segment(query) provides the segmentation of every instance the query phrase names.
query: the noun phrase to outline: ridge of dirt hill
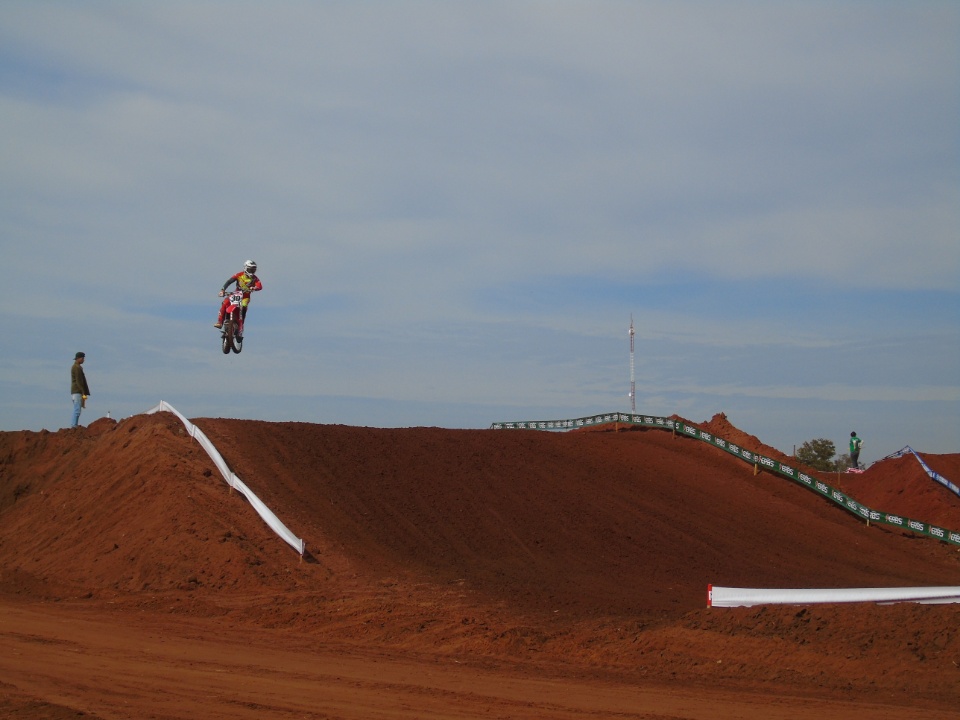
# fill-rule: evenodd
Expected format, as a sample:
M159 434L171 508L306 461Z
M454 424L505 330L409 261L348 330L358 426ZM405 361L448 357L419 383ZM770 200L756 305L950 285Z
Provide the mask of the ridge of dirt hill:
M227 486L201 448L171 414L161 413L79 431L4 434L0 483L0 558L6 571L92 592L194 589L248 591L291 589L331 575L358 575L388 583L397 578L469 590L488 600L537 614L563 613L575 617L610 615L673 615L702 607L707 585L766 587L830 587L960 583L960 571L948 547L881 527L866 528L859 520L806 489L769 474L754 475L749 465L698 441L657 430L623 433L554 433L423 428L387 429L216 419L195 420L241 479L307 544L311 572L292 573L299 560ZM715 419L710 430L750 448L749 442ZM866 473L856 478L862 495L885 484ZM927 495L917 492L910 518L936 513L918 505ZM923 475L925 491L944 490Z
M859 520L804 488L769 474L754 475L752 467L703 443L657 430L626 433L551 434L534 431L463 431L428 428L388 429L204 419L196 421L244 480L268 505L286 508L288 526L308 538L331 538L344 545L354 560L369 572L390 575L402 568L437 583L465 582L491 597L540 613L561 609L572 614L682 612L702 606L707 584L762 587L939 584L946 574L960 583L959 570L948 549L877 528L868 531Z
M845 493L871 509L896 514L940 526L946 529L960 531L960 497L928 476L916 458L910 454L897 458L887 458L872 464L862 473L827 473L797 464L796 459L762 443L758 438L735 427L724 413L717 413L709 422L699 423L699 427L751 451L761 454L793 467L802 467L807 473L820 479ZM960 484L960 454L919 454L930 468L956 485Z
M716 436L733 443L754 453L762 455L794 467L799 467L795 458L761 442L760 439L737 428L728 418L725 413L717 413L708 421L700 424L692 423ZM809 468L803 468L809 471L816 472Z
M414 428L391 429L203 418L195 420L243 482L308 546L305 560L273 534L239 494L231 492L207 456L172 414L160 413L97 423L79 431L0 433L0 591L8 595L69 600L254 624L282 632L320 631L323 638L432 652L580 664L586 668L698 683L777 682L804 692L855 687L891 696L907 691L941 706L960 700L960 607L926 606L705 609L707 584L756 587L820 587L960 585L960 556L954 546L865 523L803 487L764 472L700 441L660 430L582 433ZM728 427L710 431L758 452Z

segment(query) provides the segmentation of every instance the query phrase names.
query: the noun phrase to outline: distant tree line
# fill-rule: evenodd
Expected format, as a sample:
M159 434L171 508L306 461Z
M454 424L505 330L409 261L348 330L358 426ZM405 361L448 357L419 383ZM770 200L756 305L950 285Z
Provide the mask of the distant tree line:
M844 471L851 466L849 453L837 456L835 444L830 440L822 438L818 438L804 442L796 451L795 456L797 461L812 468L826 472Z

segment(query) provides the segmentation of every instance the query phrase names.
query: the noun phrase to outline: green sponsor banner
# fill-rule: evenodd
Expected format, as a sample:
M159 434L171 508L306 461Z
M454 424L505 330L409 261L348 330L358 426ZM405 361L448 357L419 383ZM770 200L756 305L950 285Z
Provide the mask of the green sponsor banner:
M503 422L493 423L490 429L519 429L542 430L568 430L620 422L630 424L673 430L679 421L668 418L622 413L605 413L573 419Z
M631 413L603 413L574 419L500 422L491 424L491 429L504 430L556 430L563 431L617 423L667 430L708 443L729 453L759 469L766 470L795 482L822 496L865 521L883 524L923 535L951 544L960 546L960 532L948 530L931 524L897 515L873 510L824 482L779 461L748 450L704 430L683 420Z

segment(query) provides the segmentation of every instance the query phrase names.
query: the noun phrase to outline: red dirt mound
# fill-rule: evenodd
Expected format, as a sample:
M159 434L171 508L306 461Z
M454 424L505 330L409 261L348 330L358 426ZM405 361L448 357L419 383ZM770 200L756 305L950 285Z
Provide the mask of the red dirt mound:
M317 538L336 539L364 572L389 576L405 571L439 584L462 582L494 601L506 601L524 610L551 614L559 610L574 616L683 612L703 606L706 585L830 587L942 583L944 551L935 542L922 545L888 531L866 532L859 522L803 488L769 475L753 476L752 467L703 443L661 432L549 434L532 431L460 431L423 428L387 430L288 423L201 420L197 423L226 455L241 478L270 505L289 509L289 525L314 547Z
M0 583L6 586L10 578L31 579L31 587L46 586L53 594L98 595L193 588L202 584L211 589L252 585L261 581L259 546L273 546L273 535L259 522L254 522L231 499L207 455L172 414L133 417L121 423L76 430L33 433L5 433L0 436L0 505L3 521L0 531Z
M908 453L902 457L886 459L873 464L863 473L824 473L807 468L803 469L846 493L871 509L892 513L938 525L947 529L960 531L960 496L930 478L923 469L916 457ZM751 451L775 459L792 467L800 467L794 458L762 443L759 439L736 428L723 413L718 413L708 422L698 424L701 428ZM930 468L956 485L960 485L960 455L919 454Z
M200 447L172 415L162 413L73 431L0 433L0 594L75 603L86 609L127 608L226 628L251 625L322 642L345 642L409 652L521 661L556 674L615 673L616 677L745 688L829 697L900 700L907 691L915 706L952 710L960 700L960 609L955 606L861 606L706 610L707 584L755 587L824 587L960 585L960 552L946 544L864 523L816 494L690 438L658 430L558 434L532 431L385 429L214 419L195 420L235 472L308 547L304 561L268 529L239 494L231 492ZM909 466L890 474L879 468L849 479L862 491L895 493ZM718 416L702 427L754 451L777 456ZM912 511L889 508L916 519L940 523L941 502L911 491ZM841 488L873 508L883 498ZM944 468L960 456L936 456Z
M714 435L736 444L741 447L794 467L799 466L794 458L789 456L770 446L764 444L755 436L749 434L737 428L732 424L724 413L717 413L709 422L694 424Z
M901 457L886 459L873 464L862 473L844 473L839 476L841 489L870 508L936 524L951 530L960 530L960 497L927 475L919 461L911 453ZM920 454L930 468L956 485L960 479L960 455L947 455Z

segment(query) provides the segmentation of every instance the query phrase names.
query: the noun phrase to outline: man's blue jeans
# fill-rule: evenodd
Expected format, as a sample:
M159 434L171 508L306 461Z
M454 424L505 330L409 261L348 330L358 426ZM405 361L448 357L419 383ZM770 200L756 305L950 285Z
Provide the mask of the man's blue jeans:
M78 393L75 393L71 395L74 407L71 427L77 427L82 407L82 394Z

